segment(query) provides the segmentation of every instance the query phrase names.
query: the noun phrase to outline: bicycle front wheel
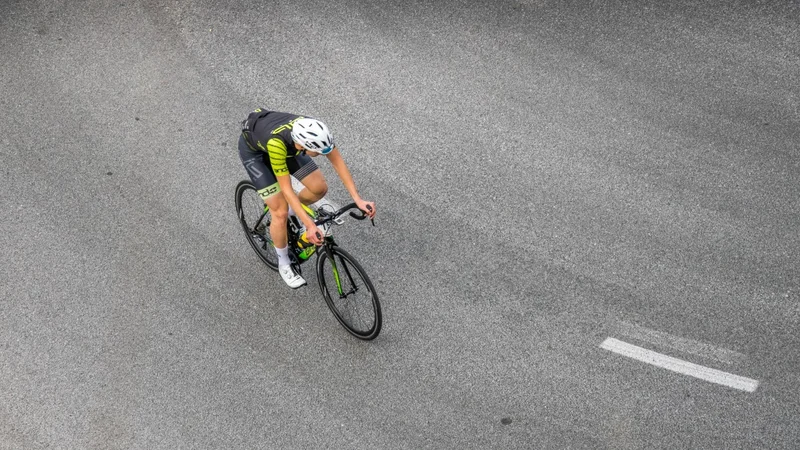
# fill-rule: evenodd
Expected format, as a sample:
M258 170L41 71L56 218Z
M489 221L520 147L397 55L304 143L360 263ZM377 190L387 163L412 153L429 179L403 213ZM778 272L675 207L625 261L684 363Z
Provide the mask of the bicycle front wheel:
M244 180L237 185L235 193L235 204L238 217L247 239L253 249L261 260L271 269L277 271L278 267L278 261L271 236L269 232L269 225L271 221L271 215L259 193L251 182Z
M326 249L321 248L317 263L317 275L321 292L328 306L340 324L354 336L363 340L371 340L377 337L381 329L382 321L381 309L377 294L371 282L363 269L352 256L340 248L334 246Z

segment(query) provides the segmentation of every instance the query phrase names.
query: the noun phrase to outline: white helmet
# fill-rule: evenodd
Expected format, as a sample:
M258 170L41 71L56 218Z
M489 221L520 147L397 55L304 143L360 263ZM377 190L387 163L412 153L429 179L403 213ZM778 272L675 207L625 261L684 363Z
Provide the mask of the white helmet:
M307 118L303 118L296 121L292 128L291 135L293 140L301 145L306 150L322 154L328 154L334 147L333 137L328 128L324 123L315 119Z

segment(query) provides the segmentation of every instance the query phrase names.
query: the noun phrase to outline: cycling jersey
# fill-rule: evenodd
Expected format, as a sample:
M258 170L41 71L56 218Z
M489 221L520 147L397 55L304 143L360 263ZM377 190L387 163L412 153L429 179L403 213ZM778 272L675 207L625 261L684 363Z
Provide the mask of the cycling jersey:
M266 199L281 192L276 178L277 175L293 175L296 179L301 180L319 168L310 157L295 148L291 135L292 124L303 116L286 113L257 109L251 113L246 120L242 122L242 132L239 138L239 143L238 147L240 158L251 179L262 198Z
M268 154L270 164L275 175L288 175L287 158L294 157L301 153L295 147L291 134L291 130L295 121L303 118L303 116L287 113L272 111L266 111L259 108L252 112L243 123L243 135L251 151L262 151Z

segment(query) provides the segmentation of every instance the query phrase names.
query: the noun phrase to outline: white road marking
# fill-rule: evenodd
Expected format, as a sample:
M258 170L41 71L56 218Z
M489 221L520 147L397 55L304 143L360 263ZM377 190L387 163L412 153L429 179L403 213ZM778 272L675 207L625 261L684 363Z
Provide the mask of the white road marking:
M759 381L710 368L662 354L609 337L599 346L604 349L646 363L682 374L747 392L754 392L759 385Z
M655 330L630 323L622 321L619 324L618 331L623 335L630 338L658 346L696 355L704 358L708 358L728 364L741 363L747 359L747 356L741 353L718 347L705 343L672 335L667 333Z

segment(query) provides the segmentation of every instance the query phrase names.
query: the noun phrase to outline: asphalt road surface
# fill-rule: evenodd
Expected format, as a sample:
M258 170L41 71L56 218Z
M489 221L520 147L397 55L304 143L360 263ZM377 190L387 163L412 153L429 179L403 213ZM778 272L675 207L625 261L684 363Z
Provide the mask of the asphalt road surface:
M596 2L454 0L389 2L359 0L290 2L89 0L84 2L4 0L0 6L0 250L0 448L452 449L581 448L798 448L800 440L800 8L798 1ZM384 310L384 330L373 343L355 340L341 328L325 306L309 271L309 286L292 292L254 256L234 216L233 188L246 174L235 152L239 121L258 107L317 116L331 126L363 196L378 203L377 227L350 220L336 230L337 240L365 266L379 292ZM319 160L334 202L345 203L348 196L327 161Z

